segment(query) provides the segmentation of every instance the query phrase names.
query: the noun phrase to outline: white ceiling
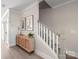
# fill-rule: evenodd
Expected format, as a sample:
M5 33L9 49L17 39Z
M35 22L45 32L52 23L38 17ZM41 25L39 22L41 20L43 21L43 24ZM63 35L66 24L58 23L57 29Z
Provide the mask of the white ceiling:
M6 9L9 8L14 8L20 10L21 10L27 7L31 4L35 2L36 1L40 1L38 0L1 0L2 9L1 10L2 15ZM66 2L71 1L76 1L74 0L45 0L51 7L55 7Z
M2 16L3 15L6 9L11 8L12 8L16 9L21 10L27 7L31 4L35 2L36 1L38 0L2 0L1 3L2 6L1 11ZM4 7L4 5L5 5L5 6Z
M1 1L2 3L0 4L5 4L6 6L5 7L11 8L15 8L16 7L24 4L28 4L26 6L30 3L36 1L34 0L3 0Z

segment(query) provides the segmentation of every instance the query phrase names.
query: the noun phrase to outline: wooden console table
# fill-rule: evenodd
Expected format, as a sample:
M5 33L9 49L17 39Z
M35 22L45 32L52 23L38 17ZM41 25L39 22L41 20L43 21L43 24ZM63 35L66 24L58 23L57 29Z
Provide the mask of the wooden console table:
M29 37L24 35L18 34L16 37L16 45L17 45L24 49L28 52L30 53L34 51L34 39L30 38Z

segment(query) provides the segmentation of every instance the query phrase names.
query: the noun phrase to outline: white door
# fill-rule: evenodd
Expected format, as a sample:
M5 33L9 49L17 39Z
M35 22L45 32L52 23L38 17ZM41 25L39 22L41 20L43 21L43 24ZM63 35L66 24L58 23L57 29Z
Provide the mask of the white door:
M7 22L4 22L3 25L3 31L2 29L3 33L3 40L6 44L7 42Z

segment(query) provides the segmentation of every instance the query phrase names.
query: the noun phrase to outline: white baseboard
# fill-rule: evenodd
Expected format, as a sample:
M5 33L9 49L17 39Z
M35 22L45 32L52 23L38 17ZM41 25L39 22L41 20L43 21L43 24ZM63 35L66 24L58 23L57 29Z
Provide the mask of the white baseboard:
M52 59L54 58L38 50L35 50L35 53L41 57L45 59Z
M8 47L12 47L17 45L13 43L12 45L12 43L8 45Z
M66 54L70 55L71 56L79 58L78 57L78 53L77 53L73 51L67 51L66 49Z

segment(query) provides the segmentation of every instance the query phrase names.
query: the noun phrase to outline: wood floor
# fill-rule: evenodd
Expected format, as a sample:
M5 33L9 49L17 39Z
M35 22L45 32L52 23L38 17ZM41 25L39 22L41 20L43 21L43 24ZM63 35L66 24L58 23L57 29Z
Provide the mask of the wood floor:
M9 48L3 43L1 45L1 59L44 59L34 53L30 54L29 54L25 51L19 47L17 46L16 46ZM66 55L66 59L77 59L79 58L72 57L68 55Z
M77 58L72 56L66 55L66 59L79 59Z
M1 59L44 59L40 57L34 53L30 54L29 54L25 51L21 49L19 49L21 48L17 46L13 47L10 48L6 47L4 43L2 43L1 48Z

